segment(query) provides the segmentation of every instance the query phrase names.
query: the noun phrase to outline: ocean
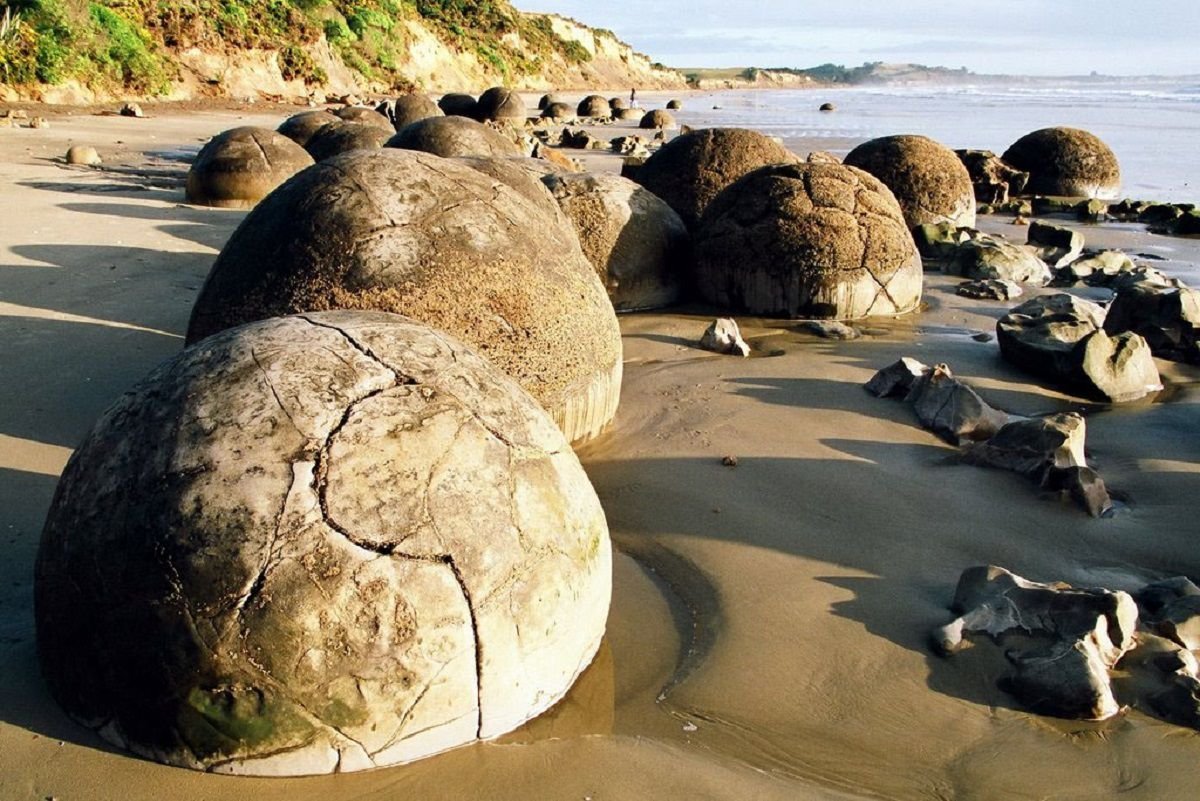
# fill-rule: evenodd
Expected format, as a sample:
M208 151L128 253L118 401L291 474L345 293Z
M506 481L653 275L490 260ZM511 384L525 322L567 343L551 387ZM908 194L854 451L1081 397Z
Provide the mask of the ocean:
M861 141L892 134L924 134L952 148L983 148L1000 154L1021 135L1040 128L1061 125L1083 128L1099 136L1115 151L1122 169L1123 197L1179 202L1200 202L1200 78L1078 82L1037 80L1013 84L891 86L805 90L735 90L692 95L682 121L690 125L750 127L781 138L797 153L824 147L813 140L827 139ZM819 104L829 101L838 107L834 112L818 112Z

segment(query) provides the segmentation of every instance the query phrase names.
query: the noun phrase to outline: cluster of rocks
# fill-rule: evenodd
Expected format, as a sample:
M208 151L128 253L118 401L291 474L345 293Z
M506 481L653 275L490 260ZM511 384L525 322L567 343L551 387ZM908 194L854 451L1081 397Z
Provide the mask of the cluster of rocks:
M1200 589L1187 577L1175 577L1151 583L1131 592L1101 588L1079 588L1063 582L1035 583L996 565L969 567L960 576L950 610L959 617L931 633L933 650L948 657L969 646L969 635L984 634L1004 648L1010 670L1000 685L1030 711L1069 719L1102 720L1111 718L1131 703L1145 712L1176 724L1200 730L1200 669L1194 651L1200 647ZM1124 685L1133 697L1119 698L1113 682L1114 670L1134 677Z
M1046 417L1022 418L993 408L970 386L956 377L946 364L938 364L931 368L912 358L906 357L877 372L864 387L874 396L900 398L911 405L921 425L948 442L962 448L962 458L966 463L1015 472L1035 482L1044 489L1066 495L1095 518L1110 514L1114 506L1103 480L1085 461L1085 420L1077 414L1057 414Z

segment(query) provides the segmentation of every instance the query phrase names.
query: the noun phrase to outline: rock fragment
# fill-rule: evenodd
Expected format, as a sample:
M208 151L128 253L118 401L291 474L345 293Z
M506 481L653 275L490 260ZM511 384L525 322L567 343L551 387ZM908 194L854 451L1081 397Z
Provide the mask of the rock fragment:
M742 338L736 321L731 318L717 318L707 328L700 339L699 346L706 350L729 355L749 356L751 348Z

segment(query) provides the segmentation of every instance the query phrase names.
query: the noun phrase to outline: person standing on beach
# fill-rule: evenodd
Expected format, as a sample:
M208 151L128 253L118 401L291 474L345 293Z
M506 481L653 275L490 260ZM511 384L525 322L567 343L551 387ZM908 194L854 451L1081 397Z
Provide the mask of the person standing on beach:
M633 108L638 108L636 96L636 88L631 88L630 99L630 106Z

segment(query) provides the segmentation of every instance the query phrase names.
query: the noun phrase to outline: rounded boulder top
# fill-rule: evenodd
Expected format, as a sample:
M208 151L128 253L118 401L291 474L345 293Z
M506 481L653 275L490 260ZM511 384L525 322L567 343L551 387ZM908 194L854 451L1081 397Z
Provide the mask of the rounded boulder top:
M671 206L690 229L694 228L705 208L719 192L750 171L770 164L798 162L798 157L768 136L752 130L736 128L713 128L697 130L678 136L654 153L637 172L636 180Z
M557 120L566 120L574 118L576 114L568 104L559 102L555 102L544 107L541 111L541 117Z
M510 731L560 700L597 651L605 626L611 591L611 548L603 511L580 464L549 417L523 390L484 359L444 334L396 315L362 312L329 312L268 320L235 329L193 345L159 367L105 413L65 469L43 532L34 574L38 654L51 693L70 715L118 746L163 763L220 773L275 776L346 772L402 763Z
M398 96L387 103L388 117L392 122L395 132L414 122L433 117L442 117L444 113L437 103L424 94L416 92L412 92Z
M676 129L678 125L674 117L667 111L660 109L656 109L648 112L642 117L639 123L639 128L644 129Z
M608 100L600 95L590 95L583 98L577 106L577 113L579 117L596 118L607 118L611 116L613 110Z
M312 134L304 148L314 160L319 162L343 153L363 149L373 150L381 148L390 137L389 132L372 125L339 120L323 127Z
M301 146L282 134L268 129L246 126L219 133L203 146L188 171L185 195L188 203L229 208L250 208L294 174L313 164L313 159Z
M950 223L959 227L975 227L976 212L973 186L969 173L954 151L927 137L916 135L895 135L872 139L853 148L842 163L864 170L882 181L894 194L904 213L905 220L910 228L925 224Z
M855 319L876 315L895 315L915 310L920 302L923 276L921 260L898 203L884 184L866 172L839 164L812 163L766 166L746 175L723 191L710 204L698 226L695 239L697 284L701 296L724 309L768 316Z
M309 139L321 128L327 124L341 121L341 118L327 111L321 110L313 110L291 116L277 127L277 131L295 142L302 147L306 145Z
M344 121L353 122L374 126L393 133L395 129L388 117L373 107L361 106L344 106L334 109L331 113Z
M446 116L461 116L473 119L476 115L477 101L472 95L460 93L447 93L438 102L438 106Z
M426 152L446 158L470 156L499 157L523 156L521 149L511 140L490 127L471 119L455 115L423 119L404 127L388 140L385 147Z
M476 119L480 121L507 119L525 119L529 114L525 103L521 96L515 91L504 87L491 87L478 98L476 110Z
M622 368L620 332L610 302L574 234L512 188L468 166L424 153L388 148L378 151L356 151L319 163L258 206L238 227L217 259L191 312L188 342L246 322L298 312L334 309L365 309L400 313L451 333L496 362L548 410L572 442L595 436L617 411Z
M1068 127L1051 127L1034 131L1020 138L1004 152L1002 160L1017 169L1029 173L1029 179L1024 189L1025 194L1115 199L1119 196L1121 178L1118 160L1112 150L1099 138L1087 131Z

